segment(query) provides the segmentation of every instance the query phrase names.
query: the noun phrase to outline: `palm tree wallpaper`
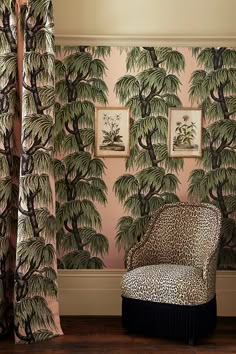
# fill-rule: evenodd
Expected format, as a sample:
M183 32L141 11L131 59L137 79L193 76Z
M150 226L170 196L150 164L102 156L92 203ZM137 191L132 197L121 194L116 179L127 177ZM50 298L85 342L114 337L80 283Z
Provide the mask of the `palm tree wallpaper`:
M58 223L57 238L58 258L58 267L69 269L100 269L104 267L103 257L108 251L109 246L107 237L100 232L102 224L100 215L95 204L105 205L107 201L107 187L103 179L106 166L103 160L93 157L95 133L94 128L94 122L95 104L105 105L108 103L107 96L108 89L104 79L106 68L104 60L110 53L110 47L98 47L94 48L78 46L80 47L71 47L57 48L61 60L56 60L56 116L55 139L55 152L58 157L54 162L56 183L57 205L57 217Z
M127 51L126 67L128 73L133 70L138 73L134 75L126 74L118 80L115 86L115 91L120 103L130 108L131 116L131 153L126 162L126 168L138 171L132 174L124 174L117 179L114 185L115 193L119 201L123 203L125 211L131 215L121 217L118 221L116 239L118 248L122 248L126 251L143 236L150 213L164 204L179 201L176 191L179 183L177 175L179 170L183 167L183 160L179 158L169 158L167 146L168 118L168 108L182 106L178 93L180 86L179 73L184 70L185 64L184 56L179 52L170 48L142 47L144 48L133 48Z
M236 51L231 48L191 48L147 47L132 47L126 48L77 46L79 47L58 47L56 66L56 158L54 163L56 179L58 229L57 234L58 252L58 264L60 268L96 268L124 266L124 260L127 250L142 237L151 214L156 209L163 204L187 200L206 201L218 205L223 215L222 239L219 263L219 269L236 269L236 234L235 221L236 201L235 154L236 132L235 117L236 113L235 82ZM128 107L130 111L130 155L127 159L121 158L94 158L94 126L96 106L113 106ZM201 107L203 114L203 153L201 158L169 158L168 153L168 108L181 107Z
M213 203L219 207L223 216L221 243L219 262L219 269L236 269L236 224L235 220L236 204L236 123L235 119L236 115L236 49L220 47L222 48L193 48L192 53L201 69L197 69L192 73L189 93L191 101L201 106L202 108L206 126L203 130L203 156L196 161L200 168L194 169L191 173L189 180L189 198L197 200L202 200Z

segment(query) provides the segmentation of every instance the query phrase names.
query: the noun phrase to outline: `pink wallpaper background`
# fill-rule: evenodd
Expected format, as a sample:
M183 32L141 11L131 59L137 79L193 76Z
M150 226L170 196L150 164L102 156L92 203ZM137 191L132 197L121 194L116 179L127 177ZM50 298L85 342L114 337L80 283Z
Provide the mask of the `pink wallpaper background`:
M109 243L109 254L104 257L104 262L107 268L124 268L124 255L123 251L118 252L118 250L115 245L116 226L119 218L125 215L123 208L117 199L113 190L113 186L117 178L123 174L128 173L125 169L125 159L121 158L105 158L104 161L107 167L106 174L103 178L108 188L108 194L107 196L108 202L106 206L97 205L98 211L100 212L102 219L102 233L107 236ZM126 74L126 66L125 62L126 58L126 54L123 50L122 54L119 48L112 47L111 55L106 58L107 74L105 81L109 89L108 97L109 101L108 106L121 106L114 92L114 88L115 84L120 77ZM189 100L188 93L190 85L189 82L191 74L197 67L196 60L192 57L190 48L178 48L178 51L182 52L185 58L186 65L185 70L180 76L181 86L181 91L177 94L181 100L184 107L194 107ZM181 183L177 193L181 201L187 201L188 178L190 173L196 166L195 158L184 158L184 169L179 173L178 177Z

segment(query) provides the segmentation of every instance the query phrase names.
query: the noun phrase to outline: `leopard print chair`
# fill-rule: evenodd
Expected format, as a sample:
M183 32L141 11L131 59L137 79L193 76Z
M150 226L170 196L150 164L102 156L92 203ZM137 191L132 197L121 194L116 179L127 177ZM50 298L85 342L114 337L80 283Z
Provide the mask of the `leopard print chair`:
M192 344L200 337L207 335L214 329L216 322L216 303L215 284L221 222L221 214L218 208L210 204L202 203L197 204L183 203L166 204L153 213L145 235L128 253L127 262L127 271L124 275L121 283L122 295L122 318L123 326L130 331L136 331L146 332L153 335L185 339Z

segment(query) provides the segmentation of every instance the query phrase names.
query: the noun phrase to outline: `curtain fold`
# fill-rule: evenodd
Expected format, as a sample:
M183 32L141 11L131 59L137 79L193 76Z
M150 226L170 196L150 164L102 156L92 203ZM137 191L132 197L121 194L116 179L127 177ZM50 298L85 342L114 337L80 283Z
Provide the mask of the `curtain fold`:
M30 0L21 3L14 0L1 0L0 9L0 339L14 329L16 342L25 343L31 343L47 339L62 334L59 317L56 254L55 189L53 170L53 137L55 85L53 18L53 11L52 0ZM22 31L22 42L20 33ZM23 59L21 54L23 48Z

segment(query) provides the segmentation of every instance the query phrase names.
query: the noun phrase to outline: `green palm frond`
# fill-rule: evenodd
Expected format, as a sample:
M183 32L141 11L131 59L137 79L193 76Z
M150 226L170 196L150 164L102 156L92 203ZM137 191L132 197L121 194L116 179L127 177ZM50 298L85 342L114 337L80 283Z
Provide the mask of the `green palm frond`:
M28 284L28 295L31 296L37 295L40 296L47 296L50 298L57 298L57 287L55 283L50 279L46 277L41 274L33 274L30 278Z
M226 48L222 54L223 60L223 65L224 67L228 67L230 68L235 66L236 58L236 50L233 48Z
M223 119L224 118L222 108L221 110L221 106L219 102L211 102L205 110L205 115L209 120L210 121L214 121L219 119Z
M16 78L17 72L17 57L15 53L7 53L5 54L1 54L0 57L0 76L4 75L7 81L8 81L10 77L11 79ZM1 81L3 80L2 76L1 78ZM1 82L1 86L3 86L2 83L3 82Z
M212 153L210 148L208 147L206 147L202 149L202 156L196 160L198 165L202 165L204 168L204 169L208 170L212 168Z
M140 151L140 150L137 144L135 144L134 145L133 140L131 135L131 143L130 154L129 156L126 160L125 166L127 171L128 170L134 168L138 157L139 157Z
M226 207L230 214L233 213L235 213L236 209L236 196L234 195L227 195L229 196L224 196L224 200Z
M221 159L222 163L221 165L224 167L233 166L231 167L236 167L236 153L235 149L226 148L228 149L224 149L220 154Z
M164 65L166 67L167 71L173 72L177 72L178 74L182 71L184 71L185 65L185 59L182 53L181 53L176 50L172 50L167 52L164 58L165 58Z
M136 77L131 75L127 75L122 77L116 82L115 87L115 92L117 97L119 98L121 103L124 104L125 104L128 99L139 94L139 82L136 78Z
M60 250L61 250L65 253L69 253L77 249L77 244L75 235L71 233L68 233L65 235L64 236L60 246Z
M130 216L124 216L119 219L117 226L116 243L117 248L118 246L118 251L119 251L123 248L127 250L128 249L130 248L130 243L133 244L135 243L135 240L130 240L130 238L128 234L129 229L133 222L133 218Z
M97 257L93 257L91 258L90 258L87 264L87 269L103 269L105 266L104 262L99 258Z
M96 255L100 255L103 257L107 252L108 254L109 244L108 240L103 234L97 233L96 233L90 236L89 243L87 247L89 248L91 253Z
M54 152L55 154L59 154L63 152L64 148L64 142L67 136L63 128L62 130L61 130L55 134L54 141ZM56 123L57 124L58 124L57 120ZM56 127L57 129L57 126Z
M135 121L131 128L131 135L134 141L137 141L139 137L143 137L151 132L153 133L155 130L158 131L159 135L160 135L165 138L167 137L168 126L168 122L166 118L161 116L156 117L150 116L149 117L141 118Z
M96 201L103 205L105 205L107 201L107 200L106 196L104 192L98 188L95 187L88 182L86 181L79 181L76 185L77 195L79 198L80 199L91 199L92 201Z
M138 168L145 168L149 167L152 163L148 150L141 149L135 161L135 165L136 164Z
M37 48L43 51L47 51L50 48L54 48L54 35L51 27L47 26L47 28L45 25L45 27L39 30L35 33L35 39L37 46Z
M164 192L165 193L161 193L160 195L163 200L164 198L164 200L166 204L171 203L176 203L180 201L179 197L175 194L174 193Z
M92 54L96 57L105 59L106 57L110 55L111 51L111 47L107 46L97 46L93 47L94 46L88 48L90 49Z
M123 217L119 219L117 227L118 230L116 236L116 244L119 250L123 249L122 248L126 251L132 247L145 233L150 216L146 216L140 217L136 219L134 219L130 217Z
M169 173L164 175L162 182L162 190L168 192L173 192L175 193L178 187L179 182L178 177L173 174Z
M229 110L229 112L233 114L234 118L236 114L236 98L235 96L231 96L229 97L224 98L226 99L227 106Z
M86 52L76 52L66 57L63 61L64 64L68 71L75 73L78 73L83 74L83 73L87 74L90 70L91 68L92 56L90 53Z
M148 203L148 207L150 211L150 213L151 213L160 207L165 204L166 200L163 198L159 196L153 196L149 199Z
M105 64L102 60L98 59L93 59L91 62L91 64L89 70L89 77L96 79L101 79L104 75L107 68ZM105 86L105 83L104 84Z
M30 134L30 139L34 140L35 135L36 136L43 141L45 141L47 137L51 135L53 124L53 120L51 116L50 115L38 114L30 114L32 115L27 115L24 117L23 124L23 128L26 136Z
M56 223L55 216L51 214L49 210L46 208L42 208L38 209L35 209L35 212L39 227L45 235L45 239L48 241L54 240L53 239L55 235L56 225Z
M26 216L19 215L18 220L18 232L21 236L21 240L24 241L28 239L29 237L33 237L33 232L32 225L31 225L29 217L24 217Z
M124 203L124 208L125 212L130 213L134 217L140 217L141 215L141 204L143 201L143 196L141 195L135 194L137 195L133 195L127 196L127 197Z
M60 101L62 104L67 102L68 100L68 87L65 80L64 79L60 79L62 80L57 81L55 85L55 90L57 97Z
M32 263L31 262L35 264L39 263L42 255L43 250L45 246L45 239L41 237L37 237L39 238L31 238L27 240L23 241L20 242L17 251L17 262L21 259L26 259L27 263L28 264Z
M205 70L214 70L214 66L213 62L214 56L213 52L213 48L205 48L199 51L198 52L197 57L197 61L199 65L199 66L203 66L207 69Z
M53 332L46 329L41 329L34 332L33 331L33 336L36 343L39 342L47 340L52 338L56 336L55 335Z
M12 190L12 177L10 176L6 176L8 177L1 178L0 181L0 208L4 207L6 203L10 200L11 200Z
M140 62L141 48L137 47L133 47L127 54L126 63L126 67L127 71L130 71L136 69L136 65L139 65ZM144 62L144 59L143 60Z
M42 265L47 266L52 266L54 263L56 258L56 254L54 246L51 244L46 244L42 252Z
M211 136L218 136L219 139L224 139L227 141L232 141L233 144L233 142L232 140L235 135L236 131L236 122L235 120L225 119L221 119L223 120L219 120L211 124L208 128L209 133L213 135Z
M164 69L156 68L150 68L141 72L137 75L138 78L142 83L145 87L153 88L153 90L158 91L160 91L163 85L164 81L166 81L166 72Z
M62 61L58 59L55 59L55 70L56 80L58 81L62 79L64 79L66 73L66 69ZM55 48L55 52L57 55L57 52ZM57 49L57 46L56 47Z
M181 107L182 105L182 103L178 96L172 93L173 94L169 93L167 93L163 96L165 96L165 103L166 103L168 107ZM158 111L158 115L167 115L167 112L159 113ZM179 83L178 84L179 86Z
M228 70L226 69L217 69L219 70L210 71L212 72L208 73L202 83L202 87L204 88L206 92L215 91L220 85L225 83L228 79Z
M14 3L12 0L2 0L0 7L0 12L4 12L6 9L10 11L11 13L12 11L12 10Z
M189 195L190 200L197 201L204 199L208 193L206 183L203 183L203 181L205 177L205 171L201 169L196 169L192 171L189 178L188 197Z
M70 220L75 216L82 215L80 218L80 226L83 227L83 226L96 227L96 225L99 229L101 226L101 218L96 208L92 202L88 200L72 200L74 201L69 201L61 205L57 211L57 216L58 220L63 227L65 221Z
M64 202L67 201L68 197L68 185L67 185L65 180L62 175L61 177L62 179L56 181L55 186L57 198L60 202Z
M235 185L236 183L236 169L232 168L216 168L216 169L209 171L206 173L202 181L203 184L206 184L207 189L209 190L216 187L219 184L223 184L223 186L226 182L226 181Z
M43 173L41 172L47 173L51 172L53 169L53 160L51 154L42 150L38 150L34 153L33 157L34 167L34 172L37 173Z
M96 177L90 177L89 180L90 180L90 184L95 188L99 189L105 193L107 192L107 187L104 181L103 180L103 179Z
M20 196L23 202L27 200L27 197L31 198L30 197L32 193L36 193L36 195L35 199L36 203L43 203L49 206L52 202L52 192L50 182L49 175L45 174L31 174L33 175L29 175L23 176L21 177L21 181Z
M36 2L33 0L29 0L28 4L29 10L31 10L32 13L34 17L40 19L44 19L46 13L50 20L51 18L52 20L52 1L50 0L37 0Z
M100 104L102 105L106 105L107 103L107 98L106 93L102 90L91 84L87 82L80 81L77 85L76 88L77 97L82 97L86 100L91 100L96 101Z
M134 193L137 193L138 191L139 185L138 181L136 177L130 174L125 174L127 175L123 175L118 178L115 183L113 189L120 202L123 202L126 198Z
M3 259L3 257L6 257L9 251L9 240L8 236L4 236L6 237L1 237L0 240L0 258Z
M41 328L39 327L55 330L56 326L54 319L53 313L49 308L47 302L43 297L39 296L33 296L32 298L26 297L20 301L16 303L15 308L15 314L16 324L18 322L20 327L24 328L25 323L30 317L31 323L32 328Z
M0 116L0 135L4 136L5 134L6 136L7 132L11 131L13 126L14 115L7 113L1 113Z
M64 160L63 160L67 170L72 172L78 171L83 175L87 174L90 166L91 160L91 154L87 152L81 152L83 151L79 152L75 152L64 157Z
M165 175L165 171L163 168L159 167L149 167L142 170L137 173L137 177L139 181L140 184L144 185L153 186L153 187L158 189L162 183Z
M61 178L65 176L66 170L65 166L63 162L63 161L56 159L54 159L54 176L56 180L62 179Z
M66 255L62 257L62 259L65 265L66 269L85 269L87 268L90 257L90 253L88 251L82 250L78 250L67 254Z
M0 152L0 178L8 176L10 173L9 166L6 155L2 155Z
M105 172L106 167L104 163L101 159L97 158L93 158L90 162L88 172L88 177L102 177Z
M40 98L44 106L49 106L54 104L55 100L55 91L54 87L47 85L49 86L43 86L38 88Z

